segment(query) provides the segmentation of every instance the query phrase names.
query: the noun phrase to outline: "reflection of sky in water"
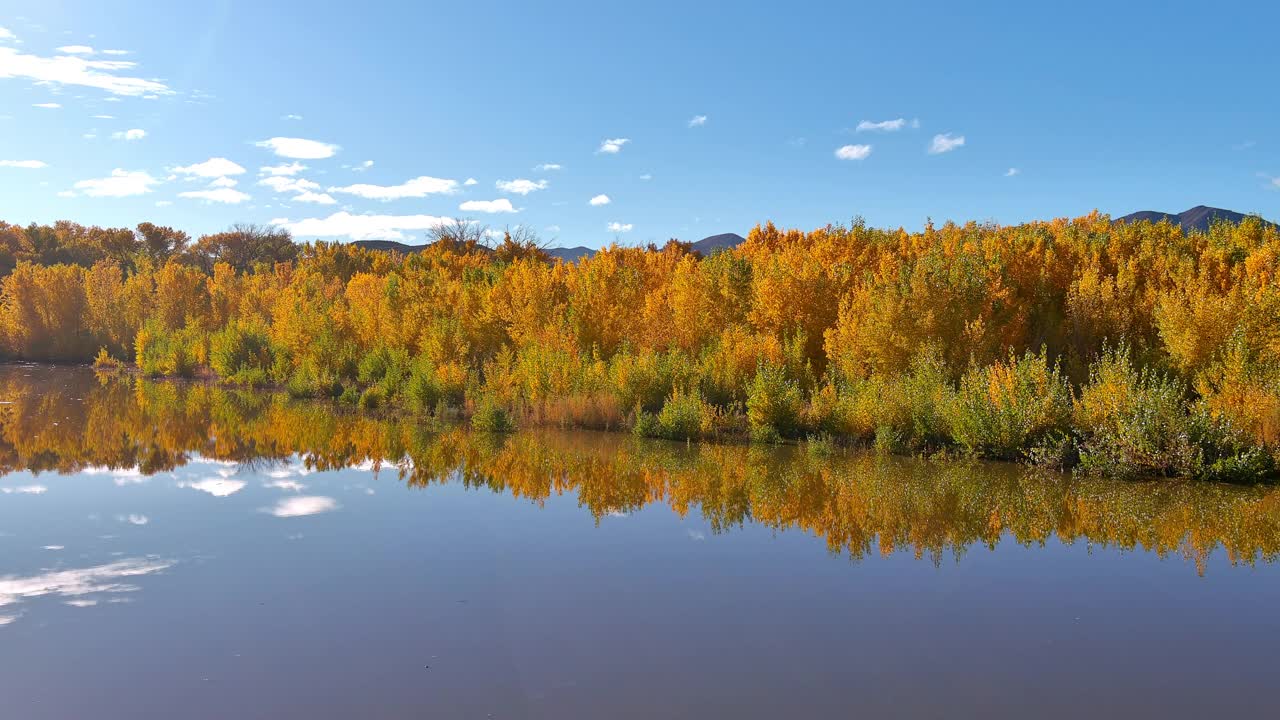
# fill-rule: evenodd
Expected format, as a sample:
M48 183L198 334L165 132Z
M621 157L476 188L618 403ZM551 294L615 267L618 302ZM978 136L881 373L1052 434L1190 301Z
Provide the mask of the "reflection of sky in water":
M1014 466L908 460L842 451L821 459L800 449L643 442L620 434L528 431L498 438L196 383L102 382L89 372L50 370L42 387L0 373L0 394L20 400L0 414L0 513L0 716L17 718L464 717L949 717L981 708L985 717L1164 717L1277 717L1270 694L1280 598L1280 489L1215 487L1180 483L1116 483L1025 474ZM370 461L409 453L415 462Z
M48 570L39 574L27 576L0 575L0 624L8 624L20 615L10 612L25 600L46 596L69 598L65 603L77 607L89 607L97 604L98 598L86 597L97 594L112 594L136 592L140 589L137 585L121 581L126 578L134 578L159 572L172 566L173 562L153 557L126 559L92 567Z
M262 531L243 527L255 518L288 519L296 524L306 517L333 513L343 506L334 496L302 493L314 482L328 484L341 493L367 495L373 492L363 481L352 483L350 473L368 474L360 469L319 473L309 470L298 455L264 464L244 465L195 455L180 466L148 476L137 468L90 467L72 475L44 475L41 483L23 481L24 472L10 474L0 493L12 497L0 505L0 537L4 543L0 563L0 626L8 626L36 611L38 599L59 599L64 606L85 609L124 604L143 589L140 580L180 564L191 568L220 554L220 547L183 548L184 527L208 523L225 524L227 529L215 542ZM63 528L57 542L40 542L26 546L41 555L19 553L23 537L51 533L51 528ZM290 542L304 539L304 532L273 536ZM29 532L13 532L8 528L26 520ZM13 572L13 563L34 566L22 572ZM201 494L219 499L215 506L200 500ZM58 560L54 567L39 567L50 559ZM157 517L165 529L156 529ZM300 478L315 478L305 483Z
M0 492L7 494L17 494L40 495L45 493L49 490L46 486L39 484L31 484L14 487L6 487L0 488Z
M278 502L269 512L276 517L286 518L313 515L331 511L339 507L337 502L333 498L322 496L300 496L287 498Z
M541 464L519 465L541 449L515 436L491 477L442 472L424 486L399 477L400 463L368 462L342 470L309 471L298 456L238 464L185 455L180 465L146 477L131 469L99 468L66 476L17 472L0 480L0 566L0 717L27 717L4 703L25 702L52 718L403 717L665 717L684 707L695 717L842 717L883 695L863 716L946 716L949 708L1009 700L987 716L1039 717L1048 694L1068 716L1088 716L1088 706L1060 704L1104 694L1131 708L1163 698L1164 711L1205 695L1227 716L1245 716L1241 688L1264 681L1278 587L1273 566L1222 568L1203 579L1186 560L1138 549L1125 554L1086 539L1064 544L1044 525L1045 541L1019 544L997 530L990 551L951 518L981 504L992 485L962 485L966 493L936 494L932 479L904 475L867 488L817 474L778 478L789 467L780 461L751 482L732 483L736 455L695 466L674 455L663 467L685 468L677 482L649 487L656 474L585 475L614 458L611 450L587 446L601 461L574 465L584 484L563 488L541 483L561 472ZM845 547L825 548L821 532L855 529L860 524L886 532L929 532L971 550L955 563L922 561L909 548L849 561ZM1196 654L1203 683L1169 681L1188 667L1177 648ZM1009 495L1030 500L1007 517L1034 516L1045 495ZM1028 682L1028 667L1057 685ZM873 480L876 465L850 480ZM44 493L17 493L38 484Z

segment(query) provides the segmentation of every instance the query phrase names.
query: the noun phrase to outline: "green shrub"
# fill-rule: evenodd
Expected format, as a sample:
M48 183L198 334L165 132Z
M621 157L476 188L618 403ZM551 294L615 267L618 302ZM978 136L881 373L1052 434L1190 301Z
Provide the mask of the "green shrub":
M1200 452L1194 476L1205 481L1250 484L1276 479L1278 470L1275 456L1268 448L1258 445L1252 433L1238 429L1225 417L1214 417L1204 406L1203 401L1191 414L1191 435Z
M811 412L822 416L814 418L821 424L815 426L834 435L862 441L871 441L882 451L906 452L941 446L949 439L949 429L945 413L955 393L940 354L927 348L915 358L905 374L889 377L877 375L852 381L836 390L824 388L815 394Z
M714 433L717 416L714 408L708 405L697 391L686 393L676 390L665 402L660 412L655 415L641 409L637 411L633 428L633 434L645 437L656 437L675 440L690 440Z
M673 350L665 353L647 351L637 354L622 352L615 355L609 363L609 377L619 405L624 408L639 408L647 412L658 413L667 399L677 389L691 386L696 376L696 368L688 356L681 351Z
M289 395L296 398L340 397L344 389L342 384L329 370L317 368L315 363L308 357L289 375L285 387ZM280 374L285 371L277 365L276 373Z
M632 433L638 437L656 438L661 436L660 426L656 414L645 412L642 408L636 411L632 429Z
M1069 427L1072 409L1072 398L1069 385L1056 364L1051 365L1043 349L1039 354L1027 353L1021 358L1014 356L985 367L972 369L962 378L959 390L947 409L948 422L953 440L970 453L992 458L1013 459L1022 456L1051 433L1064 431Z
M214 373L230 382L254 386L266 384L275 359L271 341L265 329L256 325L239 322L233 322L221 330L213 334L210 339L209 364Z
M512 432L515 428L515 423L509 412L498 403L491 398L486 397L481 399L477 404L471 419L472 428L480 432L503 433Z
M410 375L410 360L406 350L389 348L385 345L381 345L362 357L357 365L357 380L367 385L377 385L384 400L398 395L404 382Z
M797 383L787 378L785 367L763 362L758 367L756 374L748 389L747 408L748 426L753 439L762 442L775 442L780 438L790 438L799 436L803 402L801 390Z
M196 328L183 328L176 330L168 330L155 320L149 320L138 332L135 339L135 349L138 367L147 376L174 376L193 377L203 354L203 336Z
M1081 467L1088 472L1117 477L1166 476L1191 476L1196 474L1200 458L1192 436L1191 421L1185 399L1185 387L1177 380L1149 369L1138 370L1132 363L1126 347L1106 351L1090 370L1090 381L1082 390L1075 414L1076 425L1084 437L1081 449Z

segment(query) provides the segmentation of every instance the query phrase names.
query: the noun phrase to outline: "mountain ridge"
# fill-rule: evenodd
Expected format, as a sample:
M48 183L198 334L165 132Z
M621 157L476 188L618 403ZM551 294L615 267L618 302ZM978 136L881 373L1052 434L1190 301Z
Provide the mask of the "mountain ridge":
M1116 218L1114 222L1125 223L1149 221L1155 223L1166 221L1178 225L1186 232L1197 231L1206 232L1214 222L1221 220L1237 224L1248 218L1258 216L1205 205L1198 205L1179 213L1172 213L1150 210L1141 210ZM691 243L691 249L705 256L720 250L733 248L745 242L745 238L737 233L729 232L708 236ZM424 250L428 245L412 245L390 240L360 240L350 243L367 249L398 252L405 255ZM550 256L567 262L575 262L595 254L599 250L582 246L549 248L544 251ZM1266 225L1277 226L1275 222L1260 218Z
M731 232L713 235L691 243L692 249L704 255L708 255L718 250L736 247L746 240L740 235ZM392 240L356 240L349 244L364 249L412 254L423 250L430 245L412 245ZM545 249L546 253L553 258L557 258L567 262L576 262L581 259L595 254L598 250L582 246L565 248L558 247Z
M1195 230L1203 232L1208 230L1215 221L1223 220L1237 225L1247 218L1256 216L1225 209L1202 205L1198 205L1180 213L1172 214L1159 211L1146 210L1134 212L1116 219L1115 221L1125 223L1148 221L1155 223L1166 221L1178 225L1186 232ZM1260 218L1265 224L1274 226L1276 223Z

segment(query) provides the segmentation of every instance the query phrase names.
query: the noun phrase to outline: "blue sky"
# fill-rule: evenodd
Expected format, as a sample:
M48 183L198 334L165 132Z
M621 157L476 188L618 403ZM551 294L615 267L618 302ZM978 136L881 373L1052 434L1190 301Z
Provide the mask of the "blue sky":
M760 221L810 228L860 215L876 226L920 228L927 218L1013 222L1037 218L1213 205L1280 219L1280 58L1274 43L1280 3L1229 3L795 3L237 2L172 3L20 0L0 6L0 219L20 223L60 220L128 227L146 219L204 234L240 221L283 224L300 239L373 237L418 240L437 218L472 218L494 227L524 224L562 245L631 244L745 231Z

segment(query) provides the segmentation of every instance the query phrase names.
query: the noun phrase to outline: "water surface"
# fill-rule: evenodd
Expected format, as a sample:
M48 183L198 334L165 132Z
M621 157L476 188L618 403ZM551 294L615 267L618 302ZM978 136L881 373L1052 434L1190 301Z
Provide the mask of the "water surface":
M892 459L868 454L637 441L627 436L543 431L490 437L393 418L370 418L329 405L200 385L97 376L89 370L0 366L0 689L5 718L173 718L1136 717L1276 716L1280 704L1271 688L1280 631L1280 490L1171 482L1123 483L1034 474L1015 466Z

